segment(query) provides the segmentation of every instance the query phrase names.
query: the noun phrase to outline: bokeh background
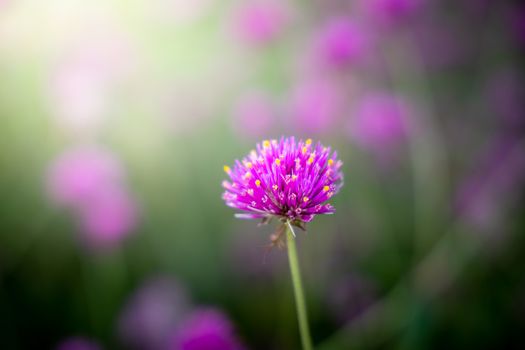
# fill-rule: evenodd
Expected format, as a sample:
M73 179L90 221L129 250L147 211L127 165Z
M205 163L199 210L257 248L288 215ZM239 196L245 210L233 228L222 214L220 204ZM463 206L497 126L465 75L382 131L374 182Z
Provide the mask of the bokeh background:
M246 155L258 141L288 135L318 140L335 148L344 163L345 187L333 200L337 214L316 218L298 239L313 338L317 349L518 349L525 329L525 232L523 179L525 175L524 112L525 88L521 63L525 46L525 10L518 1L464 0L149 0L48 0L0 0L0 349L180 349L184 350L237 349L299 349L299 337L285 251L265 249L274 227L236 219L221 199L222 166Z

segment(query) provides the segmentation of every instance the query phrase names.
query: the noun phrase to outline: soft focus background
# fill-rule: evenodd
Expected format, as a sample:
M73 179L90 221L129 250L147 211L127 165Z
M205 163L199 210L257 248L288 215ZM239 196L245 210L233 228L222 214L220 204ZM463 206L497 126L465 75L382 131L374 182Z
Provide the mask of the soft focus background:
M525 85L521 63L525 47L525 10L518 2L487 0L149 0L97 0L0 0L0 349L180 349L184 350L237 349L299 349L299 337L285 251L266 249L273 227L237 220L221 199L222 166L246 155L258 141L288 135L318 140L337 149L344 164L345 186L333 201L337 214L316 218L298 240L313 337L318 349L507 349L519 347L525 328L525 229L523 180L525 176Z

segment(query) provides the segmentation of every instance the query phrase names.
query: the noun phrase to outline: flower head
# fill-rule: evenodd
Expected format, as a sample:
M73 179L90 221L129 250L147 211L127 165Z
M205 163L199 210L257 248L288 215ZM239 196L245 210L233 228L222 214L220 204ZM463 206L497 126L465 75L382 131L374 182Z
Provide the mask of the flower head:
M387 154L402 143L408 132L407 120L410 114L410 108L407 102L400 97L381 92L371 93L363 97L356 109L354 117L350 122L350 126L349 131L352 138L363 148L378 154Z
M218 310L212 309L202 309L193 312L185 325L178 330L173 338L170 349L185 350L242 350L244 347L237 338L235 334L235 330L233 325L227 316Z
M83 205L91 200L97 194L105 192L108 187L113 187L117 184L121 183L124 176L122 166L119 160L110 152L104 149L97 147L83 147L73 149L66 152L57 158L51 165L48 173L47 184L49 195L54 202L61 205L69 205L77 207Z
M124 308L119 317L118 325L119 337L125 348L134 349L150 349L155 350L168 348L170 343L173 330L179 328L183 323L192 306L190 296L181 282L170 276L160 276L149 279L134 292L126 302Z
M370 42L365 30L355 21L351 19L343 17L336 17L328 21L318 34L316 51L320 54L325 63L334 68L344 66L352 63L356 63L364 57L369 46Z
M342 162L337 159L336 153L319 143L315 144L310 140L296 142L293 137L287 138L282 137L280 141L275 140L262 142L247 156L241 161L236 161L233 169L225 165L224 169L232 181L224 181L223 186L226 190L223 197L227 205L245 212L235 215L240 218L255 218L270 219L274 216L298 226L310 221L318 214L330 214L334 212L334 208L329 204L325 204L342 186L342 174L341 170Z
M257 0L253 1L249 1L241 6L238 10L237 17L237 29L241 36L249 43L263 45L269 43L281 34L289 20L288 10L282 2L276 1L262 1Z

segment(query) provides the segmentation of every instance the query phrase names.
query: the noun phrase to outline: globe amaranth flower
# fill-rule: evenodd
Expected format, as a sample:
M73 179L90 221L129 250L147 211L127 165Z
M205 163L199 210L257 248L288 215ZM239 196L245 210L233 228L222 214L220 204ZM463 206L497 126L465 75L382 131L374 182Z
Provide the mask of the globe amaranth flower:
M233 324L227 316L219 310L211 308L202 308L194 311L186 321L185 324L176 331L171 341L169 350L245 350L244 346L237 336Z
M238 209L244 212L235 215L240 218L261 218L265 222L274 217L299 227L303 228L305 223L310 221L318 214L333 214L334 208L326 202L342 187L343 177L341 170L342 162L337 159L337 153L319 143L313 144L311 139L296 142L294 138L283 138L279 140L263 141L241 161L236 161L232 169L226 165L224 169L232 181L223 181L223 187L227 190L223 193L223 198L228 206Z

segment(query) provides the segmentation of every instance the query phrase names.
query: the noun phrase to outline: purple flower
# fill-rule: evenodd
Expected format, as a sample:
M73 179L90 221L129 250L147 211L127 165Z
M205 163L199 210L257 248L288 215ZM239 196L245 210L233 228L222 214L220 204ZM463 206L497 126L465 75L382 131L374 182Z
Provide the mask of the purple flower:
M213 309L203 309L194 312L180 329L176 333L172 340L170 349L175 350L242 350L244 348L236 337L233 326L228 318L220 311Z
M342 174L341 170L342 162L337 159L337 154L319 143L315 145L309 140L296 142L293 137L287 138L282 137L280 141L275 140L262 142L247 156L241 162L237 160L233 169L227 166L223 168L232 181L224 181L223 186L226 190L222 196L227 205L245 212L235 215L240 218L263 218L268 219L275 217L300 225L304 222L309 222L318 214L330 214L334 212L334 208L329 204L325 204L342 186Z
M98 344L91 340L86 338L80 337L73 337L65 340L60 343L56 348L56 350L99 350L102 348Z
M342 17L337 17L332 19L323 27L318 35L316 48L315 52L321 55L321 60L330 66L335 67L339 67L347 65L351 63L355 63L362 59L366 53L369 45L369 38L364 29L354 21L350 19Z
M288 23L288 10L280 1L264 1L257 0L253 1L248 1L238 10L237 17L237 29L242 37L247 41L256 44L265 44L273 40L282 32L283 28Z
M355 114L350 122L350 127L349 131L352 138L362 147L373 152L380 154L388 153L402 142L407 132L406 121L409 109L405 102L399 98L385 93L374 93L364 97L358 106Z
M190 301L185 289L178 281L170 277L157 277L146 282L141 288L136 291L126 303L124 309L119 318L118 329L119 327L119 336L127 348L159 350L166 349L170 341L171 332L178 327L179 327L190 307Z
M51 165L48 174L47 184L49 195L53 201L61 205L71 205L75 207L83 205L108 187L112 187L116 183L120 183L123 177L123 170L118 160L109 152L101 148L95 147L81 147L67 151L56 159Z
M342 114L344 102L343 98L338 86L330 79L319 78L311 78L298 84L292 92L290 111L292 122L302 131L319 134L329 131L334 125L338 117Z
M112 247L120 242L131 233L135 226L137 221L137 210L135 202L125 190L117 188L107 188L105 191L100 193L90 201L80 208L80 219L88 244L97 247Z
M97 23L101 26L83 35L75 36L75 41L59 61L56 67L52 70L48 88L52 111L60 126L69 131L76 133L98 131L108 115L112 93L118 85L132 70L136 60L135 53L126 34L117 30L110 24L104 25Z

